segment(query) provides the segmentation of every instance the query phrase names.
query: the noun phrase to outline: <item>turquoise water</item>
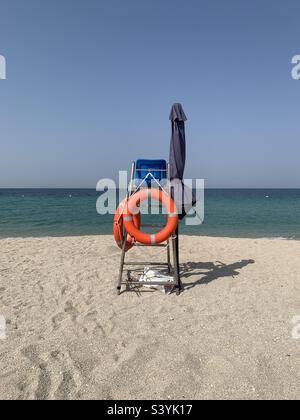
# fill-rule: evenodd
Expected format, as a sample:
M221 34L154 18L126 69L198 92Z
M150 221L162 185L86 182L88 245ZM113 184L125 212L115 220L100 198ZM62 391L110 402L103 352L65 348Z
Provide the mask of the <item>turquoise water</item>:
M113 215L101 216L96 213L96 202L100 194L93 190L75 190L69 189L49 190L16 190L0 189L0 238L13 237L86 235L111 234ZM224 190L211 190L205 191L205 224L200 226L181 226L181 233L200 235L238 237L276 237L300 239L300 190L270 190L266 189ZM151 216L152 222L156 216Z

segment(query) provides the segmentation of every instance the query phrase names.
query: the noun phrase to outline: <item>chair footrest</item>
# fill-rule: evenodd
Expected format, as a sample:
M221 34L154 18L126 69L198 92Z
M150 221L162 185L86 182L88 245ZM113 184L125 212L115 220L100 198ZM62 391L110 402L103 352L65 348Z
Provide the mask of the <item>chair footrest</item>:
M168 266L168 263L158 262L159 263L151 262L124 262L124 265L128 266L141 266L139 265L148 266Z
M159 286L159 285L163 286L167 285L176 286L176 283L173 281L166 282L162 282L156 281L158 282L152 281L123 281L125 282L121 282L121 284L128 285L146 285L153 286L151 285Z

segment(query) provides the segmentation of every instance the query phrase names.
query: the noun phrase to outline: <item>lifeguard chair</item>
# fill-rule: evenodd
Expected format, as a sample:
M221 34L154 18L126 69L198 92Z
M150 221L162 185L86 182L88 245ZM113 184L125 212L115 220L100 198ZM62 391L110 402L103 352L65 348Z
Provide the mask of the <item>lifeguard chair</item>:
M154 228L165 227L160 224L141 225L140 214L135 217L126 216L123 209L119 207L116 213L114 221L114 232L116 240L121 250L121 258L118 278L116 288L119 295L124 285L127 291L145 286L172 286L178 295L182 289L179 270L178 251L176 237L179 231L175 229L163 242L156 243L155 238L155 234L149 235L150 239L144 243L140 243L130 236L126 230L126 222L131 218L131 223L135 224L139 229L141 226ZM170 178L169 164L164 160L150 160L140 159L132 163L131 170L130 181L125 202L128 202L131 197L139 192L143 194L143 190L150 191L149 188L155 193L154 195L164 194L164 197L171 197ZM128 250L134 246L139 247L164 247L166 250L166 262L142 261L128 261L126 257ZM172 281L141 281L141 278L132 277L132 273L143 272L144 266L161 267L166 267L168 274L172 277ZM128 267L126 277L124 280L124 266ZM154 187L156 191L153 191Z

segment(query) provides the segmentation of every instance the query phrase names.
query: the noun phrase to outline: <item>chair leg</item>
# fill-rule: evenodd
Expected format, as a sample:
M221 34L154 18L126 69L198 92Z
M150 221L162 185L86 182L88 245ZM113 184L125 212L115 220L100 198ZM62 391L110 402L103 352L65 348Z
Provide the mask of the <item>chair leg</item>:
M123 272L124 266L126 250L125 252L126 247L127 235L128 234L125 234L122 246L122 250L120 266L119 273L118 281L117 286L117 294L120 295L121 291L121 284L123 276Z
M167 256L168 270L168 274L172 273L171 272L172 265L171 264L170 249L170 241L168 238L167 245Z

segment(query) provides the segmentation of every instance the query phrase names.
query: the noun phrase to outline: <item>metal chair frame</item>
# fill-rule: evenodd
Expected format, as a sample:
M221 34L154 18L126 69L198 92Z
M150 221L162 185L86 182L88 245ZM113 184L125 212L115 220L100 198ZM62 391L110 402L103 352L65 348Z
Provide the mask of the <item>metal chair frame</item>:
M126 261L126 243L128 234L124 228L124 238L122 244L121 260L120 261L119 274L116 287L118 296L121 292L122 286L125 285L128 292L131 288L130 286L139 287L143 287L143 285L154 286L162 286L166 285L171 286L173 285L176 291L176 294L180 294L182 287L180 276L178 256L178 240L177 242L178 229L173 234L165 243L159 244L144 245L144 244L135 243L134 246L149 247L164 247L167 251L167 262L165 263ZM173 281L163 282L148 281L146 282L132 280L130 276L131 270L127 270L127 275L126 280L123 279L124 269L125 266L166 266L170 275L173 271ZM170 172L169 164L167 164L167 169L149 169L147 174L135 188L134 183L136 167L136 163L133 161L131 168L130 182L126 198L127 199L139 190L144 182L148 177L152 177L157 184L158 188L162 189L166 193L170 195L171 194L170 187L170 183L169 181L167 186L167 191L153 175L151 171L161 171L166 172L166 176L167 180L170 181ZM172 244L173 266L172 265L171 260L170 243Z

